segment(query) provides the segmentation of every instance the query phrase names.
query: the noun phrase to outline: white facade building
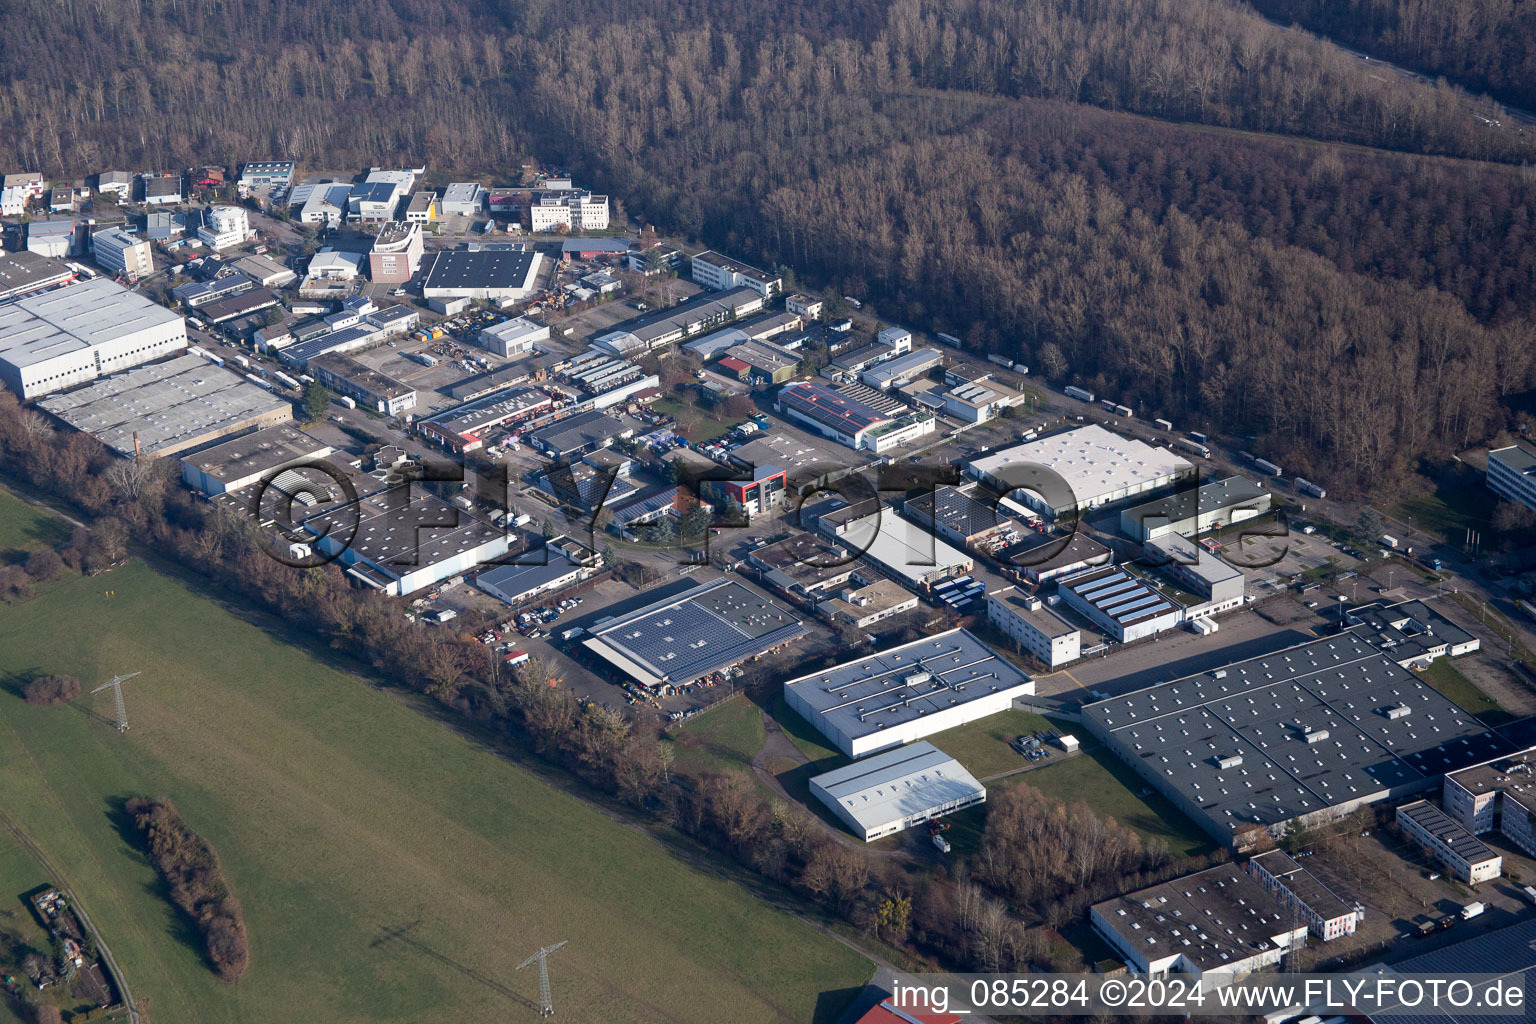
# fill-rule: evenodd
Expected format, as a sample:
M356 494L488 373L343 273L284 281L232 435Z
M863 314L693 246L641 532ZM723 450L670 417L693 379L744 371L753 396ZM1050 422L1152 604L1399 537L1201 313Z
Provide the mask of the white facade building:
M550 340L550 328L524 317L518 317L511 320L482 329L479 336L480 346L504 358L521 355L530 352L536 342Z
M857 836L867 842L917 826L932 819L985 801L986 789L960 763L925 740L858 760L853 764L811 778L810 790Z
M219 250L242 244L250 238L250 232L247 212L243 207L231 206L215 206L207 211L204 225L197 230L198 238L212 249Z
M1536 454L1522 445L1517 444L1501 449L1489 451L1488 457L1486 481L1489 488L1506 500L1516 502L1536 511Z
M993 626L1018 643L1041 662L1052 669L1076 660L1081 656L1081 632L1044 605L1039 599L1021 592L1013 586L987 594L988 619Z
M106 278L96 279L22 299L0 309L0 378L24 399L50 393L184 350L188 345L185 319Z
M443 215L473 216L479 213L485 205L486 190L478 183L451 183L443 194L440 206Z
M530 230L535 233L562 230L573 232L606 230L610 224L609 202L607 195L594 195L582 189L535 191L529 206Z
M120 276L133 280L151 275L154 271L151 247L148 242L117 229L109 229L92 234L92 249L96 263L114 276Z

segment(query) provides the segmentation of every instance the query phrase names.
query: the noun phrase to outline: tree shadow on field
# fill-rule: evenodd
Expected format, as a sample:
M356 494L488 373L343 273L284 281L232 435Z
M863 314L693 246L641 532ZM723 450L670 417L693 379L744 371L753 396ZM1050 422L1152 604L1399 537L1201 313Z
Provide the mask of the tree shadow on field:
M370 948L376 949L396 943L406 946L448 967L463 976L530 1010L539 1010L536 1004L501 982L460 961L452 958L411 934L421 924L419 920L398 926L380 925L380 936L370 943Z
M145 854L143 847L144 838L126 807L129 796L107 797L105 816L127 849L127 854L133 861L149 870L153 880L143 886L143 890L156 898L166 911L165 934L192 950L212 970L213 966L208 959L206 944L190 916L182 911L173 900L167 883Z

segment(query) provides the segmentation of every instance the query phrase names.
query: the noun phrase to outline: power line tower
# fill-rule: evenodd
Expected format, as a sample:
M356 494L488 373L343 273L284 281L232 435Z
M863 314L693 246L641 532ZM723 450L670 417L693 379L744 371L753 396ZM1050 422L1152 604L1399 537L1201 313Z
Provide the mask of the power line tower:
M122 685L141 673L135 672L124 676L115 676L107 683L91 691L92 694L99 693L109 688L113 690L116 721L116 727L119 732L125 732L128 728L128 724L124 700L122 692Z
M553 1016L553 1011L547 963L548 955L569 944L567 939L551 946L543 947L518 966L517 971L537 962L539 971L539 980L540 1016Z

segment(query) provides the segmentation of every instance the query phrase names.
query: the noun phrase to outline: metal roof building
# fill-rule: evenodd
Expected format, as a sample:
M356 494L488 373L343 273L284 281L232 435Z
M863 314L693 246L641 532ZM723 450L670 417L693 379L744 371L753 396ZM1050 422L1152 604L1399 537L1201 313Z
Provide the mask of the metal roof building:
M238 490L257 482L273 471L296 463L328 457L336 449L291 426L275 426L238 437L181 458L183 480L190 487L204 494L215 495Z
M786 682L785 700L846 756L857 757L913 741L1006 710L1015 698L1034 694L1035 681L964 629L955 629L853 660Z
M495 248L490 249L446 251L428 255L422 262L422 293L425 298L468 298L503 302L521 300L534 290L542 263L542 255L532 250Z
M1238 978L1279 962L1292 945L1305 943L1307 930L1276 898L1234 864L1223 865L1107 900L1090 907L1091 924L1136 973L1159 975L1175 972L1197 979L1203 992L1232 982Z
M0 254L0 303L29 294L44 291L71 281L76 273L63 263L26 250Z
M1092 508L1170 485L1195 471L1193 464L1167 450L1117 435L1096 424L1090 424L969 460L965 465L968 473L1004 494L1019 489L1020 498L1045 516L1062 516L1076 509ZM1064 482L1070 493L1061 489Z
M1346 632L1085 706L1082 718L1093 735L1222 843L1241 844L1239 834L1256 828L1278 832L1292 820L1323 821L1372 802L1409 795L1435 784L1442 775L1507 753L1512 746L1360 637Z
M1172 533L1192 537L1221 525L1235 523L1264 514L1271 509L1271 496L1268 490L1245 478L1235 476L1202 484L1197 488L1183 487L1176 494L1121 511L1120 531L1132 539L1145 542Z
M857 836L868 842L923 823L935 817L984 802L986 789L957 761L925 740L875 755L809 779L811 791Z
M684 685L787 644L806 634L803 624L789 612L729 578L720 578L648 605L593 629L584 644L587 651L643 686Z
M546 548L519 555L508 564L496 565L481 572L474 579L475 585L484 592L510 605L515 605L573 584L593 572L592 568L574 561L563 551Z
M779 390L775 402L782 413L823 435L855 449L865 447L866 436L872 431L892 422L892 418L814 382L800 381L787 384Z
M292 403L234 373L192 353L139 368L39 402L40 407L75 429L94 436L121 456L132 457L138 452L151 456L171 455L233 434L288 422L292 417Z
M1129 643L1178 626L1184 619L1184 608L1170 597L1154 589L1148 582L1118 566L1107 565L1064 576L1060 579L1058 592L1066 605L1089 619L1095 626L1121 643Z
M188 347L184 318L103 277L22 298L0 309L0 378L24 399L62 390L73 385L145 363Z
M1402 974L1452 975L1473 973L1493 976L1502 979L1505 986L1530 991L1530 971L1536 968L1536 919L1525 921L1485 933L1455 944L1396 963L1386 970ZM1373 1013L1368 1017L1372 1024L1495 1024L1529 1018L1528 1007L1525 1014L1503 1015L1479 1011L1481 1007L1475 1004L1459 1011L1448 1006L1439 1013L1426 1013L1427 1006L1410 1013Z

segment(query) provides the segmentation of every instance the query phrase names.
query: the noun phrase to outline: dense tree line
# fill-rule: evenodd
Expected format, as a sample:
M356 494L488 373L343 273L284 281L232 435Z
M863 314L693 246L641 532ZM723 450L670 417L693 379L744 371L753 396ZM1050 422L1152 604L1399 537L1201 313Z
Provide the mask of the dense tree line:
M105 570L126 558L130 536L207 581L205 585L285 621L371 667L379 678L431 697L463 720L487 727L624 804L728 856L840 918L952 966L1012 969L1034 965L1072 966L1069 956L1030 927L1056 918L1082 888L1079 875L1056 873L1022 889L1023 859L1037 854L1015 841L1016 807L1005 800L988 832L986 865L971 885L937 874L914 878L898 863L830 831L806 809L775 799L747 772L679 772L673 769L671 741L613 709L582 700L553 683L554 669L536 658L509 674L475 637L475 622L456 633L408 622L397 601L351 585L335 565L299 570L268 558L264 539L247 515L195 499L171 481L171 462L128 463L113 456L95 439L59 432L0 392L0 472L60 497L95 521L76 532L61 552L61 566L88 572ZM167 850L162 870L180 907L207 926L210 957L221 972L239 972L243 933L217 878L217 859L167 811L147 802L129 807L139 830L155 832L152 847ZM1063 863L1100 865L1090 875L1104 885L1111 862L1166 878L1190 866L1140 844L1120 827L1036 797L1030 811L1053 823L1043 841ZM755 685L776 687L779 679L763 677Z
M1536 9L1518 0L1249 0L1255 8L1278 21L1297 24L1422 73L1443 76L1526 109L1536 109Z
M123 808L131 818L149 860L163 880L175 905L193 921L205 942L210 963L221 979L233 983L248 968L250 955L241 906L230 891L213 846L189 828L177 809L168 801L134 797L127 800Z

